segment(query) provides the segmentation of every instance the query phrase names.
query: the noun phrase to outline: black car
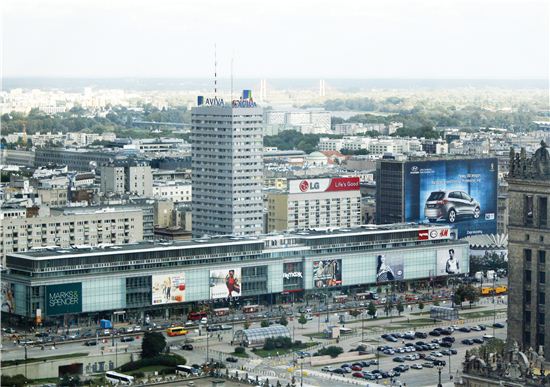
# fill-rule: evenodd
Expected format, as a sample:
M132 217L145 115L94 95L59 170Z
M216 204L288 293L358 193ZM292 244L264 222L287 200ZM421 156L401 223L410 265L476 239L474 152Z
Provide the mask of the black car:
M480 324L478 325L481 330L481 331L485 331L486 330L486 326L482 324Z
M225 359L227 360L225 361L234 363L238 362L238 359L235 357L230 356Z
M121 337L120 341L123 342L131 342L135 340L134 337L128 336L126 337Z
M495 328L503 328L506 326L502 323L496 322L498 323L494 323L492 326Z
M444 366L446 365L446 361L444 360L434 360L433 363L435 366Z
M474 343L475 342L471 339L464 339L460 342L463 344L468 345L473 345Z
M95 346L97 345L97 341L95 340L91 340L87 341L83 344L86 346Z
M394 362L403 362L405 361L403 357L399 356L395 357L393 359Z
M449 329L441 329L439 332L443 335L447 335L447 336L452 334L453 332Z
M385 339L388 341L393 342L397 342L398 340L398 339L391 335L387 336Z
M440 331L437 330L433 330L429 332L430 337L431 336L435 336L437 337L441 336L441 335Z
M404 334L402 338L408 340L414 340L415 336L411 334Z
M442 340L444 342L449 342L454 343L456 339L454 337L446 336L448 337L443 337Z
M344 374L346 373L343 369L339 368L334 368L336 369L332 370L333 373L340 374Z
M189 351L193 350L193 345L191 344L186 344L182 345L182 350L189 350Z
M418 338L422 338L424 339L428 337L428 335L424 332L415 332L415 337Z
M450 342L448 341L444 341L440 343L441 348L442 347L451 348L453 344Z
M456 355L458 353L457 350L453 349L450 349L450 351L452 355Z
M483 344L484 340L480 338L475 338L474 337L473 342L479 344Z
M471 328L466 326L462 326L464 327L461 327L458 329L459 331L468 333L471 332Z

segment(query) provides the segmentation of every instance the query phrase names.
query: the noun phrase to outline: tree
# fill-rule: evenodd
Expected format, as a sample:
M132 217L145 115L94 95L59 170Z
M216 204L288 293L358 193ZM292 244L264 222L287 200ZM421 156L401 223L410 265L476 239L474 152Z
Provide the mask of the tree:
M361 313L362 312L356 309L352 309L354 310L350 310L349 313L352 317L357 318Z
M288 325L288 320L286 316L284 315L283 314L279 320L279 324L281 325L286 326Z
M367 308L367 314L371 316L373 318L375 318L377 311L377 309L374 303L374 302L371 301L368 305Z
M399 317L404 310L404 306L401 301L402 300L398 300L396 306L397 312L398 310L398 312Z
M343 353L343 348L338 346L328 346L330 347L323 348L318 351L316 355L321 356L325 356L327 355L333 357L331 358L335 358L342 353Z
M394 305L391 299L388 297L384 306L384 311L386 315L386 316L390 315L394 307Z
M473 303L477 302L479 299L479 293L478 289L471 285L468 285L464 287L464 299L468 300L471 308Z
M261 327L268 327L270 326L269 321L265 320L262 320L261 323Z
M251 324L249 320L246 320L243 325L244 329L249 329Z
M307 318L306 318L305 314L302 313L299 318L298 321L298 323L302 325L302 328L304 328L304 326L307 322Z
M142 346L142 358L150 358L154 357L158 355L165 349L166 345L166 339L162 333L158 332L146 332L143 337Z
M419 301L418 306L418 308L421 312L421 316L422 314L422 312L425 307L425 305L423 301Z

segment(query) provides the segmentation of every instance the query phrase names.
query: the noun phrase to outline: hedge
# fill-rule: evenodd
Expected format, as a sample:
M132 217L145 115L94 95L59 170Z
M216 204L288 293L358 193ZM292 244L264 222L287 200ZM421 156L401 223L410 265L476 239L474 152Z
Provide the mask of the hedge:
M130 362L123 365L119 368L121 372L126 372L136 370L145 367L150 366L161 365L169 367L175 367L178 365L186 365L186 360L184 357L174 354L171 355L161 355L150 358L143 358L139 360L134 362Z

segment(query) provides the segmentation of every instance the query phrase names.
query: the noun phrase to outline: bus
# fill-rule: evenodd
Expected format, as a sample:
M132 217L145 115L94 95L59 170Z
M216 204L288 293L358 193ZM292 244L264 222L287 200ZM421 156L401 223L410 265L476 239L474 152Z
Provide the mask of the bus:
M259 305L245 305L247 306L243 306L242 309L243 313L255 313L259 311Z
M508 289L507 286L503 285L502 285L495 287L495 293L498 294L507 293Z
M105 375L106 379L113 384L132 385L134 382L134 377L112 371L108 371Z
M216 308L218 309L214 309L213 312L215 316L223 316L228 315L230 311L229 308Z
M189 375L198 375L199 371L195 368L189 366L183 365L177 365L176 370L176 374Z
M168 336L172 337L173 336L187 335L188 333L188 329L187 331L184 327L178 326L174 327L167 328L166 332Z
M194 312L190 312L187 317L188 317L188 320L195 321L201 320L203 318L207 318L207 312L205 311L196 311Z
M333 297L334 302L337 303L345 303L347 301L348 297L347 295L337 295Z

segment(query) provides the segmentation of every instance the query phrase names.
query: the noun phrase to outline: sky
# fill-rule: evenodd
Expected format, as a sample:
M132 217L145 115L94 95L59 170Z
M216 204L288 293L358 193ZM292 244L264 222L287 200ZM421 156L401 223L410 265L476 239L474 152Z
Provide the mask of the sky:
M549 60L549 2L545 0L260 0L253 1L186 0L1 0L2 77L211 77L214 70L214 49L216 45L219 77L230 77L232 57L234 76L244 78L537 78L548 78Z

